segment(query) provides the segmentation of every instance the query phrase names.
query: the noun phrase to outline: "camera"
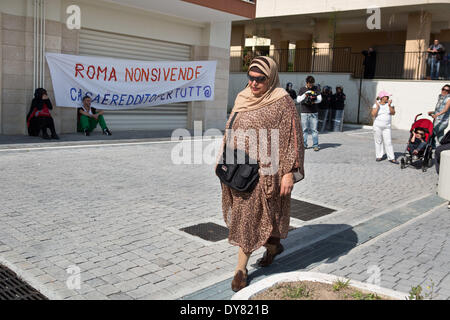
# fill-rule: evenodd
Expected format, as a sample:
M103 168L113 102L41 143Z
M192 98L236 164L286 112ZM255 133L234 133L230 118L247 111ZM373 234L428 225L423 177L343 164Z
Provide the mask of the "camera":
M306 94L305 103L308 104L314 104L317 99L318 94L319 96L319 92L310 90L312 91L307 92Z

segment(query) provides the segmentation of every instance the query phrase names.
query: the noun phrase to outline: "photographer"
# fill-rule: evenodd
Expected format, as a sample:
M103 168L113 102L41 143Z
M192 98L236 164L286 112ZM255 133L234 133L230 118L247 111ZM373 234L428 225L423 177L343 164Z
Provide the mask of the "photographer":
M318 104L320 104L322 100L322 97L318 89L315 85L315 78L309 75L306 79L306 86L301 88L300 89L296 101L301 104L301 119L303 131L304 145L305 149L307 148L307 144L308 132L311 131L312 138L314 151L319 151L318 126Z

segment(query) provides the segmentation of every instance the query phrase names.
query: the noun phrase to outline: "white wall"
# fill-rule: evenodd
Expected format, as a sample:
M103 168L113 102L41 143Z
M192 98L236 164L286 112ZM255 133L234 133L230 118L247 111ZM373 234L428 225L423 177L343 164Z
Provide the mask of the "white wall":
M360 110L360 122L367 124L372 124L372 120L370 116L370 111L378 92L384 90L393 94L392 98L393 103L396 107L396 114L392 119L392 128L409 130L416 114L422 113L425 114L429 111L434 110L440 90L448 81L421 81L399 80L363 80L362 87L362 94ZM322 73L311 74L301 73L280 73L280 84L285 89L287 82L292 82L295 90L298 91L299 87L305 85L305 79L307 75L313 75L318 84L331 86L334 94L336 85L342 85L347 96L344 121L348 123L357 123L359 80L351 78L350 74ZM229 87L228 108L230 111L237 95L247 84L247 78L245 73L230 73Z
M69 15L66 12L66 8L70 5L75 3L81 8L81 27L148 38L158 40L167 41L191 45L202 45L203 35L203 31L207 24L194 21L185 20L158 13L141 10L129 7L121 6L110 2L79 0L75 2L70 0L46 0L46 19L65 23ZM0 12L21 16L33 16L33 6L31 0L0 0Z
M81 27L142 37L158 40L167 41L191 45L200 45L202 41L202 35L204 26L206 25L192 21L184 21L180 19L146 11L120 6L110 3L106 7L104 3L95 1L78 1L81 11ZM72 1L62 1L68 5ZM66 4L62 7L66 8Z
M370 6L374 6L382 8L400 6L422 5L425 3L429 4L434 3L448 3L448 1L436 0L372 0L369 2L366 0L322 0L312 2L308 4L306 1L294 0L258 0L256 8L256 18L267 17L302 14L307 14L325 12L345 11L358 10L365 10Z

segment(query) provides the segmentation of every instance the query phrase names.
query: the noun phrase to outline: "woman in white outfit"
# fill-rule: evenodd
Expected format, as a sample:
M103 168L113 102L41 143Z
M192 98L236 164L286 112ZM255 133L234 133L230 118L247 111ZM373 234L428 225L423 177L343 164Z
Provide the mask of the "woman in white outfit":
M383 145L388 159L392 163L397 164L394 153L391 138L391 117L395 114L395 110L391 100L388 98L392 95L385 91L381 91L378 95L379 101L376 101L372 109L372 116L374 117L374 121L373 125L375 145L376 157L376 161L381 161L384 154L383 149Z

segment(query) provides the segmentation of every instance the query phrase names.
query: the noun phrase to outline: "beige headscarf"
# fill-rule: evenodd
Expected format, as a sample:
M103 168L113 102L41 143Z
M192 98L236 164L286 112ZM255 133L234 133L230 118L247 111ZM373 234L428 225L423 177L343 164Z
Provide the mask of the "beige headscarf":
M269 90L260 97L255 97L252 93L250 87L248 86L238 94L232 112L243 112L255 110L267 106L289 94L287 93L285 89L281 88L278 74L277 65L275 61L269 57L264 56L260 56L253 59L249 67L249 71L254 66L259 68L269 80Z

